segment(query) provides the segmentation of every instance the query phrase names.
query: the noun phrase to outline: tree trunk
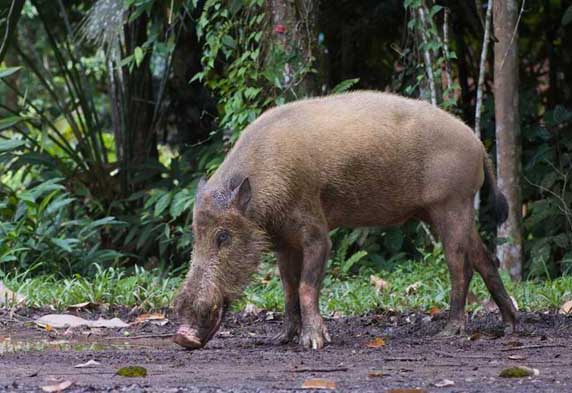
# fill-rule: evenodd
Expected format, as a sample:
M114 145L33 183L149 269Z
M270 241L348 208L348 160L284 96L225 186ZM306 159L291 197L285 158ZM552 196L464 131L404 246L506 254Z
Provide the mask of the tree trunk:
M494 34L498 41L494 44L494 86L497 152L498 180L499 189L507 198L510 206L508 219L499 229L499 237L507 239L505 243L497 247L497 256L501 263L501 267L507 270L513 280L522 280L522 263L523 259L521 221L521 155L519 113L519 101L518 48L517 44L518 40L517 28L518 6L516 0L494 1Z
M316 74L309 69L315 69L314 65L316 57L317 35L316 29L317 9L319 0L269 0L268 4L272 25L273 46L283 52L286 61L283 67L283 87L288 90L297 98L301 96L312 96L317 94L319 89Z
M139 64L124 77L127 82L126 89L127 110L126 129L127 135L125 157L131 168L140 165L149 160L154 160L158 159L157 140L153 124L154 112L154 102L150 64L151 56L147 53ZM148 20L146 15L142 15L135 20L125 29L127 53L132 54L136 47L143 45L147 39L147 24Z

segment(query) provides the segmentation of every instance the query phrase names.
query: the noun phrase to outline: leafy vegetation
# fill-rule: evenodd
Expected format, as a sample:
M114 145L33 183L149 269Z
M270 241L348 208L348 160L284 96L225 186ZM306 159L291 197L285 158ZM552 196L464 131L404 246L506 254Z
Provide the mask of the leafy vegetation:
M216 170L243 129L267 108L307 96L343 92L355 88L388 90L433 101L473 125L478 68L474 66L481 50L483 9L470 2L405 0L401 3L344 1L296 10L292 25L274 23L273 12L263 0L83 1L54 3L43 0L8 1L11 10L0 9L0 199L0 274L27 294L33 306L54 302L58 307L87 300L100 302L132 304L143 301L149 309L169 304L179 271L186 268L192 248L192 210L197 179ZM523 177L522 182L526 278L534 281L509 286L523 308L555 307L567 293L572 266L572 82L569 33L572 8L563 1L532 1L521 19L519 45L522 56L521 114ZM413 222L396 229L337 229L331 233L334 247L324 291L325 310L357 313L376 308L409 308L446 307L448 283L440 249L425 227ZM274 310L282 307L280 282L266 267L243 300ZM481 139L493 154L495 127L491 73L485 76ZM494 229L488 205L481 204L480 225L493 248ZM383 276L393 289L376 294L369 281L370 274ZM422 283L413 295L403 296L403 289L418 281ZM155 290L155 277L171 275ZM484 296L482 282L475 282L476 294Z
M433 308L444 310L448 307L449 280L447 269L440 252L425 255L420 261L407 261L395 264L391 270L374 270L370 268L363 268L360 274L349 274L336 277L328 275L324 283L321 308L328 315L360 315L370 312L377 312L406 310L429 312ZM159 271L150 271L140 268L129 271L111 268L105 269L96 268L95 274L85 277L78 274L68 277L52 275L40 276L29 273L9 274L0 278L11 289L25 296L27 304L34 307L54 306L61 311L71 305L87 302L114 305L138 306L143 310L157 310L170 305L183 277L166 277ZM502 274L505 284L522 311L558 310L566 300L572 300L572 277L568 276L552 280L512 283L506 274ZM283 295L281 283L272 260L268 259L241 300L232 306L235 311L242 311L248 303L260 308L271 311L283 311ZM490 296L479 276L474 278L471 288L476 298L467 305L470 312L481 311ZM387 288L379 290L370 282L370 276L373 272L387 282ZM335 269L332 261L328 271Z

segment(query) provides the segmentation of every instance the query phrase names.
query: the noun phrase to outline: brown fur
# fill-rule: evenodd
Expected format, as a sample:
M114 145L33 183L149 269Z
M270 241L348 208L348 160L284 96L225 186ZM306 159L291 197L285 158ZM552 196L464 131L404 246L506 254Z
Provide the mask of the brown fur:
M248 282L268 239L278 254L278 261L286 296L287 325L280 341L287 341L300 334L304 346L320 348L329 338L318 309L319 291L331 245L327 232L336 227L385 226L398 225L414 217L429 222L443 242L452 282L450 321L446 330L450 334L463 328L466 293L474 268L481 273L499 306L506 323L515 324L515 311L490 258L485 251L474 224L473 197L481 187L486 174L497 202L503 198L494 185L494 175L482 144L468 127L455 117L424 102L378 92L356 92L347 94L300 101L269 110L246 129L219 169L198 193L195 211L195 250L189 276L178 299L188 306L178 308L184 319L191 320L192 307L187 304L211 298L220 303L234 298ZM229 228L233 238L227 249L216 250L212 236L221 228Z

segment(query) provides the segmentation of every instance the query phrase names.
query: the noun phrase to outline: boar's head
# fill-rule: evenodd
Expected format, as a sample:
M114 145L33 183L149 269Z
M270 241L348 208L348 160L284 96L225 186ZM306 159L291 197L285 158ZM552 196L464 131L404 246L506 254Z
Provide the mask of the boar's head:
M181 321L181 325L174 339L178 344L191 349L202 347L209 341L219 328L226 309L230 302L238 298L248 283L250 278L257 268L261 255L267 247L266 235L255 222L247 217L247 213L252 195L249 179L234 175L225 187L210 187L203 179L199 184L195 200L193 224L194 243L189 272L183 285L175 300L175 312Z

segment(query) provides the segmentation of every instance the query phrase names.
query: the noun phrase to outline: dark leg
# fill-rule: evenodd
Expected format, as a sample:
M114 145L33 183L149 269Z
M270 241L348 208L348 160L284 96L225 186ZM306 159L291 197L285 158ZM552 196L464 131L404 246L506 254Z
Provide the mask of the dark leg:
M450 306L449 320L441 335L447 336L462 333L465 327L465 306L468 289L472 278L473 270L468 258L468 244L470 237L470 229L473 224L473 211L472 200L465 201L453 201L430 210L431 221L443 244L446 259L449 270L451 283Z
M294 249L289 248L278 252L277 255L278 265L283 286L285 299L285 330L274 338L275 343L284 344L291 342L296 337L300 335L301 329L301 317L300 312L299 289L302 261L302 252Z
M305 348L321 349L325 343L330 341L330 337L327 331L319 310L319 295L324 273L325 267L331 247L331 243L328 233L326 224L307 225L303 230L303 263L301 273L301 278L299 292L301 310L302 324L301 342Z
M470 257L474 267L482 277L492 297L500 310L507 334L515 331L517 327L517 313L512 301L509 296L503 284L498 271L498 267L485 247L476 228L474 225L471 234L471 246Z

